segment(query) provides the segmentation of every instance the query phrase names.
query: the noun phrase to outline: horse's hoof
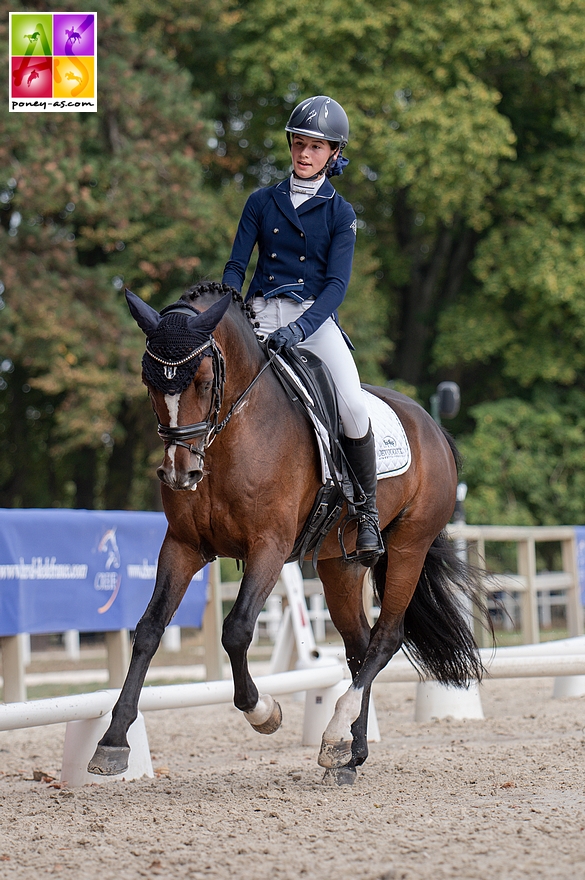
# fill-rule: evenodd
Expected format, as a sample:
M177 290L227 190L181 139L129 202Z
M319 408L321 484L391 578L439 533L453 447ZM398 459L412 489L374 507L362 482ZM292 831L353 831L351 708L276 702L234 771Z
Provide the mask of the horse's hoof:
M274 700L271 714L265 721L259 724L254 724L250 722L253 729L259 733L268 735L277 731L280 727L282 723L282 712L280 704Z
M326 769L323 778L323 783L328 784L332 783L339 786L346 785L353 785L357 778L357 773L356 768L350 765L347 765L342 767L331 769Z
M128 769L130 749L128 746L104 746L98 745L95 753L88 765L88 772L95 775L112 776L122 773Z
M343 740L333 743L328 742L323 738L317 764L328 769L336 769L348 764L352 757L352 740Z

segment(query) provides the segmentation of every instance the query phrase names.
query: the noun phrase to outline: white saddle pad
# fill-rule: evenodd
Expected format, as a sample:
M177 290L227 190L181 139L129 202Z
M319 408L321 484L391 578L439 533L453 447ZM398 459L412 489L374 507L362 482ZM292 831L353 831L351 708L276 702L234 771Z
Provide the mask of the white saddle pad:
M411 452L409 443L403 427L394 410L382 400L366 391L361 391L366 397L366 403L375 438L376 448L378 479L400 475L407 471L411 463Z
M407 471L411 463L411 449L404 428L393 409L377 397L362 389L375 438L377 462L377 474L379 479L400 475ZM330 476L328 463L323 448L330 449L329 438L326 430L316 417L310 413L317 439L320 453L323 484ZM282 366L293 380L302 396L312 405L313 401L303 383L286 362L277 356Z

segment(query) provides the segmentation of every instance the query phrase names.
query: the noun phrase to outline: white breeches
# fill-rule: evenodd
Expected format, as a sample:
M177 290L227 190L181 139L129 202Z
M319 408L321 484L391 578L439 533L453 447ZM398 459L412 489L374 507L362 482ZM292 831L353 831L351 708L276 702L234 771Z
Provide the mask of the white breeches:
M361 438L367 433L369 425L369 417L360 385L359 375L350 350L333 318L328 318L315 332L299 345L307 349L319 357L327 366L332 376L337 398L340 416L346 436L353 439ZM253 306L259 326L256 332L262 338L277 329L297 320L313 303L313 299L300 303L288 298L273 297L267 300L257 296L253 301Z

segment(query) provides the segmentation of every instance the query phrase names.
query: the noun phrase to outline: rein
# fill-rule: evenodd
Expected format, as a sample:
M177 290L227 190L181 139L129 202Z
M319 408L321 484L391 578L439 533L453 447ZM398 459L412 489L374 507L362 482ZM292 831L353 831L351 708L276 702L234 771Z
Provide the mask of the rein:
M210 347L213 361L213 378L212 398L206 421L183 426L171 427L158 424L158 434L165 445L165 449L173 445L180 446L188 449L191 453L199 456L203 462L206 451L218 434L225 429L243 401L251 391L262 375L271 365L276 353L273 353L254 378L230 408L223 420L219 422L219 416L223 402L226 375L225 360L213 337L210 337L209 341L185 358L178 362L164 362L157 358L165 367L171 369L190 360ZM198 439L205 436L205 440L201 449L194 448L193 444L185 441Z

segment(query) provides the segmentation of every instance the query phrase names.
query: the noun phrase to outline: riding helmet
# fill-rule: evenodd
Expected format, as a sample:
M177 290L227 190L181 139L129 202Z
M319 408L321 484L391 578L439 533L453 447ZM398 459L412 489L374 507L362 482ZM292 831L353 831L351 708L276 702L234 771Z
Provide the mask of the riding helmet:
M349 123L347 115L341 105L329 97L321 95L311 97L297 105L292 112L285 128L290 146L291 139L290 134L299 134L322 139L338 144L341 151L347 145L349 137Z

